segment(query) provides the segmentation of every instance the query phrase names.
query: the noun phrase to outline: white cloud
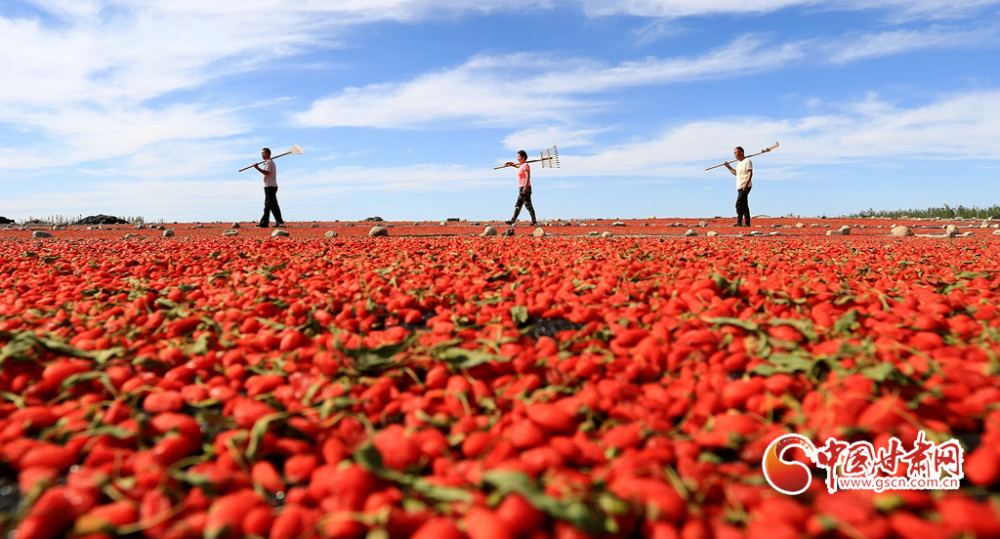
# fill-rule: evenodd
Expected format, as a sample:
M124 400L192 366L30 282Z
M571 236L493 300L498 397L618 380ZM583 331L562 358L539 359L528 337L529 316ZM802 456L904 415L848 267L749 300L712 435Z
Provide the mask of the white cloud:
M817 1L803 0L703 0L696 2L684 0L580 0L585 12L590 16L594 17L625 14L634 16L675 18L726 13L767 13L793 6L813 4Z
M476 56L457 68L422 75L409 82L372 84L361 88L349 88L336 95L317 100L309 110L296 117L305 126L363 126L388 128L411 127L457 120L497 125L516 125L525 117L543 120L567 120L575 113L600 107L601 102L583 101L577 96L642 85L665 84L709 78L722 78L780 68L803 57L802 43L789 43L771 47L762 39L747 34L724 46L694 58L651 58L610 66L584 59L554 60L539 54L519 54L504 56Z
M483 58L477 58L456 69L424 75L407 83L395 84L375 84L359 88L347 88L338 95L317 100L308 111L297 115L298 123L307 126L363 126L388 128L407 127L453 120L472 121L488 124L510 125L527 116L544 119L558 119L568 110L584 105L564 97L548 95L539 96L537 91L527 86L530 81L512 80L499 74L495 68L484 66ZM507 70L518 67L508 65ZM512 65L518 60L511 58Z
M867 0L703 0L696 2L685 0L579 0L587 16L596 17L615 15L627 15L645 17L675 18L725 14L764 14L795 7L835 11L880 10L887 12L893 19L906 20L920 18L943 19L962 18L979 9L999 4L999 0L885 0L878 2Z
M314 127L359 126L382 128L436 127L455 122L505 126L516 125L523 116L543 121L570 123L589 113L605 110L612 105L607 96L591 97L596 94L643 86L665 85L702 80L735 78L799 66L811 58L819 62L839 65L860 60L923 50L982 46L996 41L997 28L961 29L935 27L927 29L895 31L773 44L760 35L743 34L724 45L695 56L662 58L652 57L609 65L584 58L556 59L546 55L524 53L500 56L478 55L460 66L421 75L409 81L375 84L347 89L315 101L309 109L295 117L301 125Z
M608 130L607 128L582 129L563 125L554 125L521 130L510 134L503 141L504 148L514 151L524 149L547 148L555 142L563 149L577 147L583 147L592 145L594 136Z
M7 201L11 208L17 209L7 216L16 219L25 219L30 216L44 218L54 215L91 215L100 213L126 217L142 217L149 221L161 219L174 220L190 220L199 215L219 215L220 211L231 213L228 208L246 208L247 219L259 217L263 199L259 183L250 184L241 181L149 180L115 181L92 181L78 187L33 193L29 196L15 197Z
M828 0L822 5L832 10L878 10L885 11L894 22L902 22L921 19L930 20L960 19L968 17L983 9L1000 4L1000 0L883 0L879 2L872 2L868 0Z
M145 178L207 174L246 151L236 151L255 126L241 114L242 108L264 105L242 91L236 98L212 85L229 76L258 72L272 77L274 62L340 46L355 25L384 20L411 22L436 17L580 5L589 17L626 14L656 19L731 13L767 13L795 6L831 10L880 10L904 17L945 18L1000 4L997 0L907 0L826 2L803 0L679 0L579 1L486 0L462 3L451 0L300 0L291 4L277 0L160 0L152 3L121 0L31 0L46 17L0 16L0 59L4 80L0 87L0 128L31 135L0 155L0 168L21 170L82 164L104 173ZM602 92L715 78L731 78L802 65L808 58L837 65L915 50L996 43L996 28L897 29L830 40L782 43L747 34L713 50L676 57L655 57L611 63L584 58L554 58L544 53L473 55L466 63L408 79L343 89L316 101L295 119L305 126L435 127L451 122L521 129L502 140L505 148L539 149L558 143L564 148L588 149L603 130L581 120L590 113L609 109L614 103ZM987 120L1000 111L995 90L940 100L919 109L901 110L875 96L855 104L854 109L794 119L735 118L732 122L700 122L678 127L655 139L616 145L594 155L563 155L564 173L572 163L589 174L682 175L717 158L719 141L768 144L779 138L788 167L804 166L818 154L850 158L911 155L919 150L945 158L995 156L996 129ZM316 176L344 188L414 189L489 184L489 173L437 164L395 169L342 169ZM166 185L185 188L203 183L139 183L151 193L167 194ZM124 156L105 169L88 162ZM131 187L124 191L109 183L110 192L137 195ZM522 129L526 117L544 128ZM171 192L165 201L186 195Z
M412 21L443 13L482 12L523 7L528 0L510 1L489 0L465 5L443 0L354 0L334 2L303 0L293 3L276 0L161 0L153 3L121 0L27 0L33 8L20 15L0 15L0 64L5 82L0 85L0 126L37 134L35 145L21 141L17 157L2 158L4 164L21 167L56 166L149 150L159 142L203 140L246 133L251 127L235 110L247 104L210 85L228 76L273 68L273 62L319 48L334 48L350 26L380 20Z
M563 71L553 70L528 83L549 92L558 93L591 93L650 84L666 84L697 80L727 78L777 69L796 62L805 56L804 43L794 42L770 46L767 41L757 36L748 34L739 36L729 43L696 57L656 58L624 62L616 66L584 65L576 69Z
M735 117L724 120L693 122L670 130L655 139L618 145L589 156L562 156L563 168L583 171L596 176L697 176L702 169L729 159L732 146L742 145L750 155L780 140L781 147L763 158L782 172L769 171L769 178L792 177L813 166L862 161L908 160L918 156L922 159L965 160L1000 160L1000 125L993 120L1000 116L1000 89L949 96L922 106L908 109L898 108L869 94L862 103L843 105L841 112L797 118Z
M476 168L450 163L427 163L397 167L340 167L301 174L290 170L289 177L295 178L285 185L293 185L286 198L305 201L339 193L359 191L406 192L441 191L461 191L508 186L511 182L510 175L486 166Z
M896 30L857 36L849 36L837 42L832 42L822 47L828 56L828 61L834 64L841 64L874 58L929 49L974 48L997 42L1000 37L997 27L990 28L968 29L931 28L916 30Z
M215 138L228 137L246 132L248 127L228 110L204 110L192 105L174 105L159 109L136 107L112 110L92 106L71 105L64 107L34 111L15 111L0 120L12 120L17 124L45 134L45 141L0 157L0 166L25 169L30 168L67 166L83 162L160 151L159 144L185 140L192 144Z
M913 167L932 159L1000 161L1000 127L993 119L1000 116L1000 89L952 95L917 107L903 108L869 94L860 102L847 102L825 114L783 118L736 116L689 123L669 129L654 138L599 148L595 153L561 151L562 168L543 171L547 189L578 189L582 177L605 177L610 188L634 181L660 183L697 180L728 182L729 176L717 170L705 172L703 168L731 159L731 147L741 144L751 154L780 140L780 148L754 161L762 170L761 181L809 178L814 172L860 164L870 167L890 162ZM19 210L7 217L47 216L52 214L105 213L184 220L206 215L252 220L257 217L261 203L259 177L249 176L236 180L158 180L102 181L60 191L34 194L29 198L14 196L8 203ZM317 208L317 201L333 201L365 192L395 194L429 192L455 193L506 189L513 183L509 171L492 171L489 163L476 167L446 162L387 167L341 167L319 170L299 170L291 160L282 171L280 199L283 207ZM162 156L142 154L129 164L136 169L170 167L187 155L209 158L228 152L225 146L202 148L178 146L165 149Z

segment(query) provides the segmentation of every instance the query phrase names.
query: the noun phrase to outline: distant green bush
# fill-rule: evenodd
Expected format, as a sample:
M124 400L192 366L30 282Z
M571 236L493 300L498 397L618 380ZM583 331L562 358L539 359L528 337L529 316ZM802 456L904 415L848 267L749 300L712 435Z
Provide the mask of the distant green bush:
M30 215L28 219L22 220L20 224L35 225L43 225L70 226L76 224L85 218L81 214L75 217L68 215L60 215L51 215L47 218L36 218ZM145 224L145 219L141 216L131 216L122 218L130 224Z
M976 206L968 207L961 205L953 207L946 204L941 207L932 207L924 209L892 210L877 210L872 209L845 216L849 218L900 218L904 217L917 218L941 218L945 219L958 218L979 218L986 219L1000 215L1000 205L995 204L991 206L983 208Z

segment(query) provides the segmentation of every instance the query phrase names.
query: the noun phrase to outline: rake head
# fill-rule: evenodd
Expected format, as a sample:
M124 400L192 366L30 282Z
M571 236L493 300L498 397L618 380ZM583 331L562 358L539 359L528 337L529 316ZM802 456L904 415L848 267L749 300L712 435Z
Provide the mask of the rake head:
M540 159L542 168L559 168L560 166L557 146L553 146L552 148L540 152Z

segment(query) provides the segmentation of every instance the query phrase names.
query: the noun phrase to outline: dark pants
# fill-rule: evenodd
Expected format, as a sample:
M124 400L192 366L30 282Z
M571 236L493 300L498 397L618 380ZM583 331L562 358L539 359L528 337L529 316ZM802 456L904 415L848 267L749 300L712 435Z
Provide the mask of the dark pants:
M515 210L511 221L516 221L521 210L522 206L526 207L531 216L532 224L536 224L536 218L534 209L531 200L531 185L519 188L519 195L515 205Z
M264 187L265 199L264 213L260 221L260 226L264 227L268 226L271 212L273 213L276 224L280 225L284 224L276 196L278 187Z
M745 222L746 226L750 226L750 213L748 201L748 196L752 188L751 186L744 189L738 189L738 196L736 202L737 222L742 223L745 215Z

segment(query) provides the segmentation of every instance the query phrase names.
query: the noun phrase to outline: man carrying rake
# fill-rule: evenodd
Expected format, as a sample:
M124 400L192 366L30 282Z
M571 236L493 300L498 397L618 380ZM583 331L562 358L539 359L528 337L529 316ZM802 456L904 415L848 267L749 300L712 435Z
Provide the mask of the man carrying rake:
M734 150L734 156L738 162L735 169L727 162L725 164L729 171L736 176L736 183L738 194L736 203L737 221L733 226L740 227L750 227L750 214L748 200L748 196L752 186L752 178L753 172L751 160L745 156L744 150L741 146L737 146ZM743 222L745 216L745 226Z
M265 195L265 201L264 212L258 226L265 229L269 226L270 214L273 213L277 227L285 227L284 222L282 218L276 195L278 188L276 177L276 167L271 157L271 150L268 148L263 148L261 152L261 156L264 161L262 163L252 165L256 170L263 174L263 179Z
M527 162L527 153L523 150L518 151L517 163L512 162L508 162L503 166L514 166L518 167L518 181L519 195L515 205L515 210L512 218L505 223L512 226L517 220L522 207L526 207L531 217L531 226L537 225L536 216L531 200L530 166Z

